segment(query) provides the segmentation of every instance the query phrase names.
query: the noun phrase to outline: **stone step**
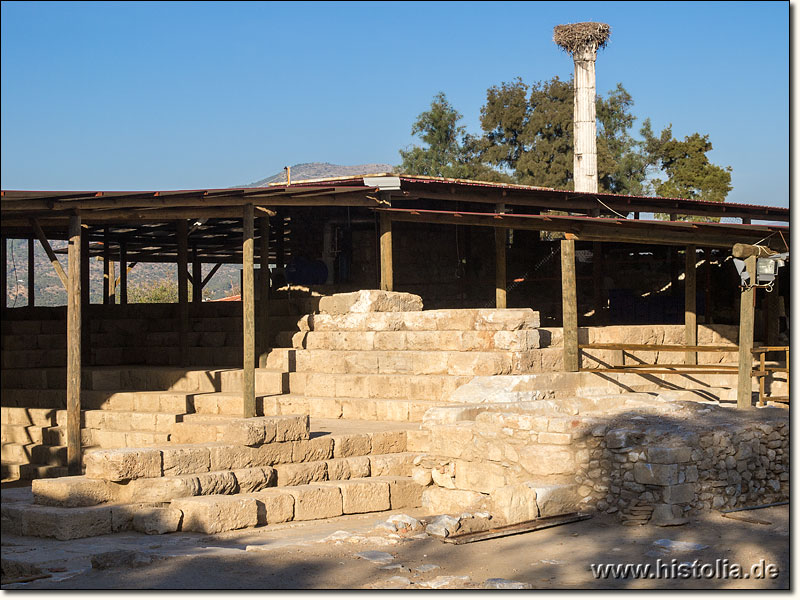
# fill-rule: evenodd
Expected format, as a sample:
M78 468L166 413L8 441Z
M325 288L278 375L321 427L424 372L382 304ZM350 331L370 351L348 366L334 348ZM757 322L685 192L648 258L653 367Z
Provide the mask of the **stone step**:
M209 369L166 367L154 367L134 366L130 367L92 367L81 370L82 389L100 391L132 390L139 391L241 391L242 370L235 368ZM35 390L64 388L66 379L66 368L29 369L2 369L2 388ZM281 371L266 369L255 369L256 391L262 393L282 393L289 377Z
M305 315L299 320L298 325L301 331L330 331L335 332L358 331L422 331L426 332L443 331L508 331L537 329L540 325L539 313L528 308L510 309L447 309L401 312L351 312L343 314L330 314L324 313Z
M489 352L499 350L522 351L540 348L540 339L538 329L525 329L524 330L438 331L299 331L292 336L291 344L295 349L358 351L387 350L471 352L482 351Z
M420 375L487 375L529 373L537 363L538 355L537 351L503 351L481 352L425 351L406 350L400 351L348 351L326 350L295 350L295 372L334 374L397 374Z
M440 401L449 397L455 389L469 381L474 376L383 374L331 374L309 373L292 373L290 380L290 392L294 394L302 394L308 397L359 398Z
M329 397L318 397L295 394L286 394L278 396L269 396L264 398L265 411L270 411L278 414L305 413L317 418L344 419L355 419L375 421L396 421L421 422L425 412L431 408L444 405L442 401L389 399L389 398Z
M38 479L63 477L67 475L67 468L62 466L33 464L27 463L8 463L3 460L1 469L3 480L33 480ZM5 521L3 521L3 528L6 527Z
M98 536L132 529L149 533L167 533L179 530L212 533L293 521L302 521L389 510L412 508L421 505L422 488L407 476L379 476L292 486L271 487L254 492L229 495L191 496L172 500L169 505L154 503L108 503L86 506L65 507L34 504L27 498L12 502L5 494L0 509L3 531L12 534L68 540Z

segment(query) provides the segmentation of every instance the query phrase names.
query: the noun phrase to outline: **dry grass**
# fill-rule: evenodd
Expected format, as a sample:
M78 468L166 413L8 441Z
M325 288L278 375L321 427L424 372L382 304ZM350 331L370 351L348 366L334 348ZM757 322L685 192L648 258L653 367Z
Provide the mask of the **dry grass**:
M572 54L577 50L588 45L593 46L597 49L601 49L606 45L611 33L611 29L608 24L595 22L584 22L578 23L554 26L553 41L566 51Z

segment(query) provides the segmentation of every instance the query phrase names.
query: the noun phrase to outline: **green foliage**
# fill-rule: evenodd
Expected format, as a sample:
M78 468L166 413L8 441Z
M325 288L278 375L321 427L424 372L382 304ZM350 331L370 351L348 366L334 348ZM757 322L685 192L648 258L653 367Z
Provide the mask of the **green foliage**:
M128 303L178 303L178 288L177 281L164 278L128 288ZM192 290L190 281L188 284L188 297L191 298Z
M508 177L485 166L479 160L480 149L475 138L466 134L463 126L458 124L462 116L450 103L441 91L434 97L429 110L420 114L412 127L412 133L421 139L425 147L415 146L408 150L401 150L402 164L397 168L402 172L408 174L494 181L508 181Z
M708 135L692 134L679 141L673 137L671 125L663 130L659 137L653 133L650 120L646 119L641 130L649 163L662 172L667 179L654 178L652 182L656 195L666 197L674 197L723 202L731 188L731 167L721 167L710 163L706 153L713 149Z
M562 189L573 189L573 134L574 82L554 78L528 85L519 78L487 89L487 101L481 109L482 136L467 134L459 123L462 117L441 92L435 96L429 110L419 115L411 130L426 145L399 152L404 162L398 169L410 174L511 182ZM598 186L601 191L623 194L668 196L723 201L730 190L731 169L710 164L706 154L712 147L707 135L695 133L680 141L674 140L670 126L657 137L653 134L649 120L645 121L640 133L643 139L635 139L631 132L636 120L632 112L633 98L619 82L605 97L598 96L596 107L597 120ZM648 180L649 171L664 173L665 178Z

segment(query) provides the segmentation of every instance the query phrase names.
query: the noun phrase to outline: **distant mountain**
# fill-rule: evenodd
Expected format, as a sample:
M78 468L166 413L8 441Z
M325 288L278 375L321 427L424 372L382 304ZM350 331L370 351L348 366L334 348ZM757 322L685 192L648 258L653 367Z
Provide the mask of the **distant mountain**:
M379 163L355 165L338 165L327 163L315 162L311 163L302 163L291 166L291 177L292 181L335 177L352 176L390 172L394 170L393 166ZM270 184L285 182L286 178L285 170L273 175L242 187L265 187Z

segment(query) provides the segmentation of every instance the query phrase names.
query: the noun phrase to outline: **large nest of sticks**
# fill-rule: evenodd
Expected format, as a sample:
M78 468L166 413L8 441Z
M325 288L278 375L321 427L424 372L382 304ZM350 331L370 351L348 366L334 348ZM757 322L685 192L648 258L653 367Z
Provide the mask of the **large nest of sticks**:
M611 33L611 29L608 24L596 22L584 22L578 23L554 26L553 41L567 52L573 53L581 48L588 46L593 46L597 49L601 49L606 45Z

